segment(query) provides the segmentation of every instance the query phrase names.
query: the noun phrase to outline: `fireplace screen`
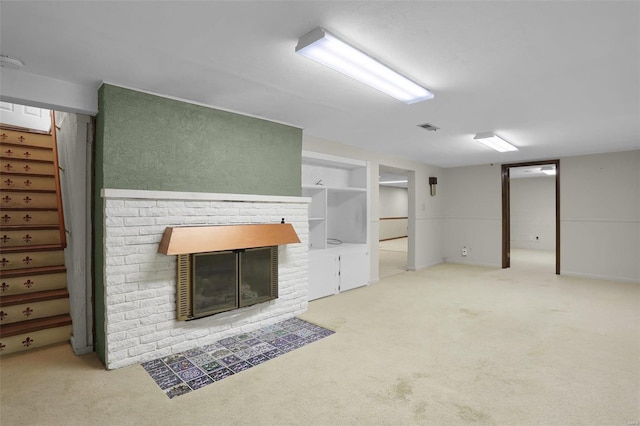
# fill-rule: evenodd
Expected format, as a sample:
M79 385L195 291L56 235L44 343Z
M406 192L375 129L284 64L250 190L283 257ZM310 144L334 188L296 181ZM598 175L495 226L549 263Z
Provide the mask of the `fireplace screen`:
M178 262L177 314L179 320L193 319L272 300L278 297L278 247L274 246L263 248L253 248L241 250L179 255Z
M196 254L192 255L192 275L193 279L192 302L193 316L198 317L238 308L238 295L236 281L236 276L238 268L237 255L233 252L216 252L214 253Z

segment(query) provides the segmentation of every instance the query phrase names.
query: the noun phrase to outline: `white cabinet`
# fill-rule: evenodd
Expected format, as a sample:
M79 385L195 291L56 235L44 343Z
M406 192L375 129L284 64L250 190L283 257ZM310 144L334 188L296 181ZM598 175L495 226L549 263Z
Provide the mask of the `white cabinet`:
M309 208L309 299L311 300L368 284L370 275L369 238L369 223L368 162L344 158L325 154L303 151L302 164L302 195L312 198Z
M369 284L370 257L368 251L358 247L351 247L347 250L344 250L339 256L339 261L340 291L345 291Z
M331 252L315 250L314 252L310 252L309 261L309 301L338 293L340 284L339 277L339 262L338 257L335 253Z

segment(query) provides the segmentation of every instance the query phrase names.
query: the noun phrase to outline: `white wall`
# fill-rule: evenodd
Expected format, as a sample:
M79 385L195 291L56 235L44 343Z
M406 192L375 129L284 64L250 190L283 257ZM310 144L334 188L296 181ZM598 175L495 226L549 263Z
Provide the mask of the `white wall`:
M574 157L561 160L560 190L561 204L561 274L632 281L640 281L640 151L635 151Z
M555 177L551 176L510 179L510 214L511 236L511 247L515 248L554 251L556 239L555 230Z
M484 165L453 168L445 169L443 179L439 179L439 185L438 193L443 195L445 201L444 216L444 253L446 261L452 263L462 263L501 267L501 170L500 165ZM462 256L461 251L463 247L467 248L467 257Z
M408 160L395 158L371 151L364 150L304 134L303 139L303 150L319 152L368 161L373 172L370 175L370 228L371 232L369 237L371 265L371 276L372 282L379 281L378 264L378 252L380 205L379 201L377 172L380 164L401 169L408 170L409 182L408 192L409 196L409 242L408 269L420 269L443 262L443 211L444 201L439 192L434 198L429 195L428 176L440 177L443 173L443 169Z
M88 142L92 133L90 116L56 112L55 116L57 131L58 158L60 167L60 180L65 226L67 233L67 246L65 250L65 262L70 302L70 312L73 322L73 329L71 341L74 352L78 355L93 352L93 345L92 320L93 320L92 304L91 252L91 232L92 228L90 211L91 183L88 177L91 164L91 147Z
M561 261L561 274L628 281L640 281L640 151L630 151L564 158L560 159ZM501 190L500 165L486 165L446 169L438 192L444 196L445 204L444 254L447 262L477 264L501 267ZM461 256L460 251L464 245L471 249L467 258Z
M52 78L20 71L3 69L0 75L0 86L2 90L0 100L7 102L29 105L49 109L91 115L98 114L98 87L84 86Z
M407 188L403 188L380 185L379 188L379 218L392 217L406 217L408 214L408 192Z
M408 189L381 185L379 188L379 218L381 219L379 223L379 239L383 240L395 238L404 237L408 235Z

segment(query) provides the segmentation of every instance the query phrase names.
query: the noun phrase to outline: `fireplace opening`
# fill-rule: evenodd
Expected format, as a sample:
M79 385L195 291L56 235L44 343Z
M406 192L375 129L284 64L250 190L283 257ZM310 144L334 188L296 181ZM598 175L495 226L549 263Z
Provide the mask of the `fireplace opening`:
M278 297L278 246L274 246L224 251L179 255L178 262L178 277L177 310L179 320L194 319L273 300Z

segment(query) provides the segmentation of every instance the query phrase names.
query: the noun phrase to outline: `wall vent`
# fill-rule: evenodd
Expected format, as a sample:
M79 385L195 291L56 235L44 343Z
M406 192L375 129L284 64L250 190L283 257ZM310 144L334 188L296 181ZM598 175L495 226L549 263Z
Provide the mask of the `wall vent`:
M433 125L428 123L423 123L425 124L419 124L418 127L420 127L426 130L431 131L435 131L439 129L439 127Z

